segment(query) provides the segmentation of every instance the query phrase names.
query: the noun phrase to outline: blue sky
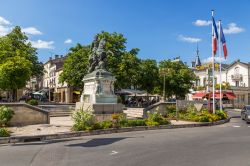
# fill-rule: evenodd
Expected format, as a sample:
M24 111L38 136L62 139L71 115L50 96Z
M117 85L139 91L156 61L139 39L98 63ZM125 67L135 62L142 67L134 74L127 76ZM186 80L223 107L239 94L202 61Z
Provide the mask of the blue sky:
M65 54L69 48L73 46L78 42L82 44L89 44L92 40L94 35L102 30L110 32L115 32L122 33L127 39L127 49L140 48L139 57L143 59L150 58L159 61L165 59L171 59L175 57L180 56L182 60L190 64L195 57L196 46L197 40L199 43L200 55L201 59L207 59L211 54L211 26L209 21L211 17L211 9L215 9L215 19L222 21L228 48L228 59L224 62L229 63L235 60L240 59L246 62L250 62L250 35L249 31L250 27L249 17L250 5L250 1L246 0L237 1L233 0L134 0L35 0L0 0L0 35L6 34L13 26L17 25L21 26L28 35L34 46L38 48L39 61L45 62L51 55L58 54ZM68 39L68 44L64 42Z

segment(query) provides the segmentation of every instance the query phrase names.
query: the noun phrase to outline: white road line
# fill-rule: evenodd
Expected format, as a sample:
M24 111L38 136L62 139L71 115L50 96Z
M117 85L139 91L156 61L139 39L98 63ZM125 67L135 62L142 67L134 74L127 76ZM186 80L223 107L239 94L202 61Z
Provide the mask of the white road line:
M233 127L240 128L238 127L242 127L240 126L234 125Z
M112 155L114 155L118 153L119 152L113 151L109 154Z

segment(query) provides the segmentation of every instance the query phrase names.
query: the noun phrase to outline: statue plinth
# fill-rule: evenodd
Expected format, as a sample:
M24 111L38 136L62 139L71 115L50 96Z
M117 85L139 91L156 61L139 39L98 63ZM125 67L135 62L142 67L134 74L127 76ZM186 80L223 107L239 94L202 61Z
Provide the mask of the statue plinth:
M117 103L117 97L114 93L114 81L116 80L114 76L109 72L103 69L98 69L88 74L83 78L84 86L84 90L82 98L83 101L81 102L88 103L93 103L91 104L100 103Z
M83 108L83 110L92 109L95 116L99 121L107 120L111 120L113 113L121 113L123 109L123 105L117 102L117 97L114 93L114 84L115 78L111 73L106 70L107 62L107 53L105 50L105 46L106 42L105 38L98 40L98 36L96 35L91 47L91 53L89 57L89 65L88 74L83 78L84 86L84 90L80 102L76 103L76 110Z
M84 89L83 93L81 97L81 101L76 104L76 109L82 108L85 109L89 108L93 110L95 115L96 114L106 114L121 113L123 105L119 103L117 103L117 97L114 93L114 81L116 80L114 76L109 72L104 69L97 69L92 72L86 75L83 79L84 85Z

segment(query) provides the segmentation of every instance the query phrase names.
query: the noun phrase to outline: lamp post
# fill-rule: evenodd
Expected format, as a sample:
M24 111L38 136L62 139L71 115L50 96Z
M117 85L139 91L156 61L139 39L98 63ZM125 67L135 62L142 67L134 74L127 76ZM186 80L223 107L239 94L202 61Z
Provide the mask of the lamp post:
M161 70L160 68L160 74L163 75L163 101L165 101L166 97L166 92L165 94L166 89L165 85L166 79L166 73L167 69L166 68L162 68Z

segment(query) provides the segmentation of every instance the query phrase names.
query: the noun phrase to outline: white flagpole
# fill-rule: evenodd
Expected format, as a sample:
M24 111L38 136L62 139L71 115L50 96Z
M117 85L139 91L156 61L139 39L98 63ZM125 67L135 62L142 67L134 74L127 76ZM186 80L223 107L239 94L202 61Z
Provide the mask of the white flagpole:
M213 74L212 79L212 83L213 83L212 87L213 85L212 90L213 105L213 113L215 113L215 85L214 74L215 74L214 67L215 69L214 64L214 56L215 56L213 52L213 38L214 36L213 35L215 35L214 32L214 28L212 23L212 74ZM212 18L214 15L214 10L212 10Z
M220 56L219 54L220 60L220 110L222 110L222 79L221 72L222 68L221 63L222 58L221 53L221 40L220 42L221 36L221 20L219 20L219 35L218 33L219 37L219 52Z

